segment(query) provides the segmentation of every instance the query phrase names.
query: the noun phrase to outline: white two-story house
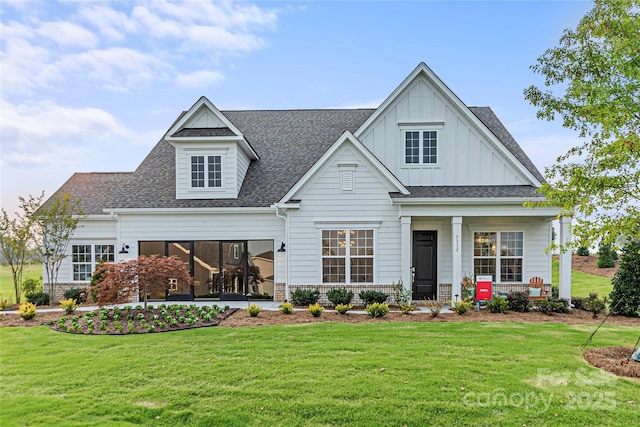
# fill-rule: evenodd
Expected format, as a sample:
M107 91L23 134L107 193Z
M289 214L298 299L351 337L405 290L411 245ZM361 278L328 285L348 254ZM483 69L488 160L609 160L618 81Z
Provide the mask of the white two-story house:
M297 288L328 290L346 286L355 292L372 289L390 293L392 285L401 280L417 299L449 300L460 294L463 276L491 276L496 290L521 289L535 275L551 286L551 256L547 251L559 208L524 208L523 202L544 197L536 192L544 178L489 107L467 107L424 63L420 63L377 109L341 109L221 111L204 96L180 115L135 171L128 173L76 173L60 189L82 200L81 205L88 216L81 221L59 274L60 290L86 286L98 261L116 262L153 254L177 256L184 260L198 284L192 288L173 282L166 293L152 296L159 299L242 298L247 294L283 301ZM570 297L570 255L561 254L560 296ZM561 244L570 240L569 218L559 218Z

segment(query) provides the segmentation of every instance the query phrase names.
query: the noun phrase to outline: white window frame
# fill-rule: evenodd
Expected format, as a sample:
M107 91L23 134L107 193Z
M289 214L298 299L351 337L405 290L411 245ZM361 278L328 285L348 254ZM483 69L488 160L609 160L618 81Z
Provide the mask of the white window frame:
M490 229L482 229L478 230L473 230L471 237L471 268L475 275L475 263L476 259L490 259L495 260L495 267L494 282L507 284L512 283L523 283L525 276L525 232L522 230L514 230L504 229L500 230ZM477 233L496 233L496 243L495 255L481 256L475 256L475 242ZM502 255L502 247L503 233L520 233L522 245L521 250L521 255ZM521 260L521 280L502 280L502 261L507 259L517 259ZM487 273L477 273L482 275Z
M441 163L443 148L443 123L421 123L419 124L400 124L400 129L402 154L402 165L406 168L429 168L440 167ZM419 139L418 156L419 162L413 163L407 163L406 142L406 136L408 132L418 132ZM424 132L435 132L436 136L436 162L432 163L424 163Z
M72 282L89 282L94 271L100 261L115 262L115 243L107 242L94 243L82 242L74 242L71 246L71 252L70 261L71 259L70 276ZM78 254L74 252L75 247L80 247L78 246L89 247L90 251L87 253ZM111 246L111 253L102 251L100 253L102 260L97 260L98 254L97 249L106 246ZM84 271L76 273L75 268L76 265L90 266L90 271L88 272ZM89 255L89 260L75 261L74 260L77 255ZM76 274L81 275L87 275L87 277L82 279L76 279ZM105 254L107 259L105 261ZM112 260L107 258L114 258Z
M188 170L189 176L188 181L190 190L201 191L222 190L224 187L224 157L222 153L200 152L197 153L193 152L188 154ZM204 166L203 175L204 173L203 182L204 186L194 186L193 169L193 162L195 157L203 157ZM218 157L220 166L220 185L211 186L210 183L209 175L212 171L209 169L210 159L212 157Z
M370 284L375 283L376 269L376 233L374 229L364 227L346 228L325 228L320 231L320 238L321 260L320 264L321 272L321 283L326 284L342 284L346 285L353 284ZM329 281L325 282L324 277L324 259L344 259L344 272L345 278L344 282L338 281ZM344 255L326 255L323 253L324 245L324 232L335 232L344 237ZM361 259L371 259L371 281L353 281L351 272L352 260L356 258ZM358 237L353 235L359 232L371 232L371 244L372 254L360 255L351 253L351 249L354 245L355 239Z

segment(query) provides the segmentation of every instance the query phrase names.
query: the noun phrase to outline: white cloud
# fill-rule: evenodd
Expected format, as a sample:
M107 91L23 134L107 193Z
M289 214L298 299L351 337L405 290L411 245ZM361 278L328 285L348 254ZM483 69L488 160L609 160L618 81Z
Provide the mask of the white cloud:
M276 28L278 12L243 3L227 1L220 3L202 0L175 3L163 1L142 2L131 4L122 2L93 4L83 2L66 4L67 15L44 19L38 16L38 3L34 3L33 11L23 10L19 20L6 21L15 17L3 18L2 25L3 42L0 54L3 90L10 95L33 94L42 89L60 91L90 85L109 91L137 93L152 84L176 80L186 82L198 76L210 84L222 76L215 71L207 75L197 74L203 63L211 64L212 60L248 53L264 47L267 43L259 33Z
M98 42L98 38L95 35L85 28L79 25L70 22L60 21L56 21L54 22L46 22L41 25L37 31L39 35L52 40L61 47L66 48L72 47L85 48L90 48L96 46Z
M135 133L124 126L111 114L103 110L89 107L81 108L74 108L62 106L50 101L15 105L2 99L1 104L2 118L1 138L3 142L2 147L2 165L40 165L47 164L54 152L62 161L73 161L67 155L69 151L81 150L99 144L110 143L124 139L131 140Z
M181 74L176 77L176 83L182 87L191 88L203 88L209 86L215 86L225 79L224 75L218 72L206 70L200 70L187 74Z

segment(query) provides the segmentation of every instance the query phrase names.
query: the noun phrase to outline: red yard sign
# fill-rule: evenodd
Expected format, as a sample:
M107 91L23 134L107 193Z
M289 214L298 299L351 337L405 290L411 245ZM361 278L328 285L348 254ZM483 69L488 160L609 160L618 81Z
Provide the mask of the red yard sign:
M476 276L476 301L487 300L492 300L492 276Z

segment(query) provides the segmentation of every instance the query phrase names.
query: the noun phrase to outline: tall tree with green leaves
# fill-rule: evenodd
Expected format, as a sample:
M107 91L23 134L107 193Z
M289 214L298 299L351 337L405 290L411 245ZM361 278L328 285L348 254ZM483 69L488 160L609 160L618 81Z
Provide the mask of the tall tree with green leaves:
M50 298L53 304L54 289L58 281L58 272L63 260L67 257L67 248L80 220L84 217L84 213L80 206L80 200L67 193L61 193L46 202L34 215L34 221L37 227L38 245L40 249L39 258L44 265Z
M30 195L27 198L19 197L19 206L20 212L15 212L12 218L2 207L0 215L0 254L2 255L3 263L8 266L11 270L15 293L16 303L20 305L21 299L21 287L24 265L32 260L33 253L32 249L35 239L35 229L33 219L33 215L40 206L44 197L44 191L38 198Z
M577 131L584 142L558 157L556 165L546 169L547 183L540 188L548 200L535 205L560 206L564 215L575 215L574 233L577 246L589 246L593 241L612 242L621 235L627 238L640 238L640 0L595 0L593 9L584 16L576 28L565 30L557 47L548 49L531 68L536 73L544 76L544 90L532 85L524 91L525 98L538 108L537 117L548 120L561 119L564 127Z

